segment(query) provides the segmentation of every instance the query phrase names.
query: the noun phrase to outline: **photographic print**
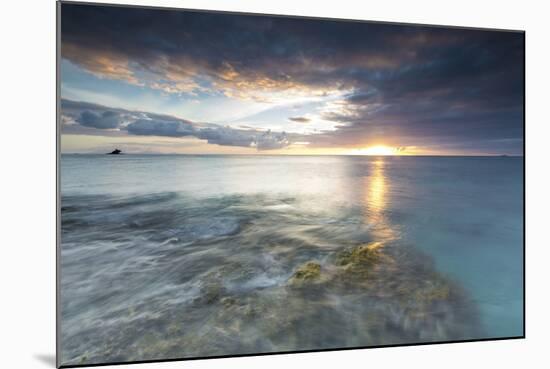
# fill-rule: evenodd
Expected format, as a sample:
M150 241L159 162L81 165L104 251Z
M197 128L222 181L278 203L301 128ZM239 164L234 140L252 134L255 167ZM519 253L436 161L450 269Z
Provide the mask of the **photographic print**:
M59 235L58 240L58 365L71 366L390 346L524 337L524 32L513 31L297 17L61 2L58 6Z

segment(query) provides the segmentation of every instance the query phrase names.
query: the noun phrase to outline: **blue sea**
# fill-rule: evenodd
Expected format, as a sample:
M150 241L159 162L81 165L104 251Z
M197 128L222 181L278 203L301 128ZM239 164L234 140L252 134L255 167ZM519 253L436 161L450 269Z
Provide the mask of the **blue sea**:
M65 155L61 158L61 361L62 365L197 357L508 337L523 336L523 157L236 156L148 155Z

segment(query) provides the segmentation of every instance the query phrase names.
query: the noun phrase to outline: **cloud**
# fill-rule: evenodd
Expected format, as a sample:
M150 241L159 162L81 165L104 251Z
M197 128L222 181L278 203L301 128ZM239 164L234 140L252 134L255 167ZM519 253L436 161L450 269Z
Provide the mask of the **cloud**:
M288 119L293 122L300 123L308 123L312 120L306 117L289 117Z
M209 95L265 102L299 103L306 99L333 97L313 117L333 123L334 129L303 136L291 135L290 139L310 142L312 147L353 147L381 141L399 146L411 146L443 144L468 146L470 142L488 142L513 142L517 151L523 138L524 38L523 33L419 26L258 16L67 4L63 4L61 30L63 42L62 58L101 78L118 80L171 94ZM219 127L200 128L193 135L212 143L240 146L263 147L277 146L266 132ZM168 123L152 131L176 134L178 130ZM305 123L308 115L287 118L292 122ZM132 111L128 119L161 119L150 116L134 117ZM267 144L260 144L264 134Z
M85 102L78 102L62 99L62 132L76 134L115 135L121 135L125 132L130 135L143 136L172 137L194 137L206 141L210 144L254 148L258 150L268 150L285 148L291 144L291 139L285 132L259 131L261 130L236 128L207 123L196 123L176 117L154 113L113 108ZM116 129L116 133L111 130L106 129Z
M406 64L417 59L424 48L439 46L460 39L460 35L438 32L434 34L429 28L349 22L327 21L260 16L250 16L180 11L176 12L159 9L138 9L100 6L64 4L61 28L63 40L62 57L99 77L122 80L132 84L141 85L171 93L196 93L205 91L242 99L270 100L286 96L320 96L353 87L353 71L366 69L379 72L394 71Z
M63 55L66 59L74 61L80 66L89 72L101 78L106 78L124 81L134 85L144 85L135 75L134 69L130 66L130 62L126 55L112 50L101 50L99 55L95 53L99 50L87 48L82 48L77 44L67 43L63 42Z
M258 150L267 150L280 149L285 147L290 144L290 140L285 132L279 133L275 133L268 130L267 132L260 134L257 138L255 143Z
M228 127L218 127L214 128L204 128L199 131L197 137L203 139L207 140L208 143L226 146L254 147L258 132L254 130L241 130Z
M84 110L77 119L77 122L84 126L89 127L100 129L111 129L118 128L121 122L121 117L119 113L112 111L107 110L100 114L97 114L88 110Z
M168 121L164 120L144 119L139 119L127 125L126 129L129 133L134 135L157 136L178 137L182 137L196 135L196 129L189 123L181 121L175 120Z

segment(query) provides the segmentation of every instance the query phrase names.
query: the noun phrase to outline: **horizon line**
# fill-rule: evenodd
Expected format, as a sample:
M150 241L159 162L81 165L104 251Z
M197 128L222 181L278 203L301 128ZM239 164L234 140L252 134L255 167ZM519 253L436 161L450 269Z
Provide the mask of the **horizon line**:
M131 152L129 153L123 153L118 155L127 155L158 156L279 156L283 157L288 156L342 156L365 157L526 157L522 154L517 155L511 154L485 154L477 155L473 154L459 155L456 154L440 155L421 154L417 155L376 155L354 154L243 154L233 153L229 154L213 153L143 153ZM60 155L110 155L110 153L102 153L86 152L82 153L78 152L61 152Z

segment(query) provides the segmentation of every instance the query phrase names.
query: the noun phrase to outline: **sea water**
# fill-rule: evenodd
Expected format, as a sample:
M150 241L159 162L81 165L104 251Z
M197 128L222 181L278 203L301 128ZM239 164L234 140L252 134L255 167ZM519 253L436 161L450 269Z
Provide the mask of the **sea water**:
M61 155L61 363L68 364L131 361L430 342L521 336L523 332L523 157L246 156L136 155L74 155Z

